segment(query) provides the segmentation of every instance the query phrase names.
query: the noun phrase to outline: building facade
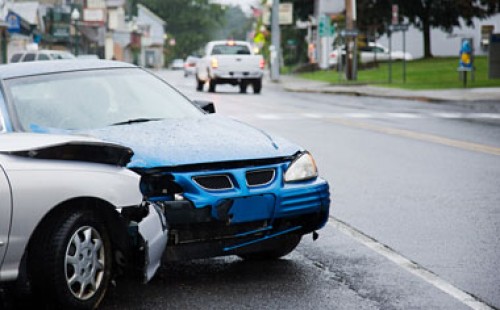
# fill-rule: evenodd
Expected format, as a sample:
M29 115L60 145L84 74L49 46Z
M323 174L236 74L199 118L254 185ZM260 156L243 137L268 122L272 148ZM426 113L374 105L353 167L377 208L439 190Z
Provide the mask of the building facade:
M164 65L164 54L165 30L166 22L159 17L142 4L137 5L138 10L137 23L139 30L142 35L140 61L143 66L153 68L162 68Z

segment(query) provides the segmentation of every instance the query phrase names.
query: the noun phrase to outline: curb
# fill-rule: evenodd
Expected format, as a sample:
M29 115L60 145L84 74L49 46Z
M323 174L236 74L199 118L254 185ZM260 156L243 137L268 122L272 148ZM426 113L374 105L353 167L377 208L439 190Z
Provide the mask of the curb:
M353 91L341 90L337 90L325 89L321 90L311 89L300 89L285 86L282 88L286 91L291 92L318 93L325 94L333 94L353 96L359 96L380 98L393 99L411 100L430 103L437 103L452 102L456 100L447 100L439 98L424 96L395 95L384 95L358 91L352 90Z

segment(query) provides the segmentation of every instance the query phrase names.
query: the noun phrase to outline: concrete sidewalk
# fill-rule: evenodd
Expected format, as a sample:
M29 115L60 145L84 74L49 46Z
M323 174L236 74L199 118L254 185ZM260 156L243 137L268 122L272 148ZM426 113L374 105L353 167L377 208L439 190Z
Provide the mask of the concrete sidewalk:
M367 85L336 85L325 82L316 81L305 79L292 75L280 75L280 84L284 90L294 92L302 92L321 93L345 95L364 96L412 100L416 100L428 102L458 102L467 103L488 101L488 102L500 104L500 80L499 87L489 88L474 88L458 89L436 90L407 90L395 88L379 87Z

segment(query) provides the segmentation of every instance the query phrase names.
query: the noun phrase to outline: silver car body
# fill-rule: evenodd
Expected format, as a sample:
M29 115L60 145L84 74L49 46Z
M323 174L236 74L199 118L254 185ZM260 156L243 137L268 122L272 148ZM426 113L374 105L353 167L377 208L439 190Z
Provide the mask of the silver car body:
M413 60L413 56L409 52L405 52L397 50L392 50L389 54L389 49L381 44L370 42L368 45L358 50L360 57L359 59L361 63L368 63L378 61L388 61L390 57L390 59L394 61L399 60L404 60L408 61ZM334 47L329 56L329 65L332 66L337 65L340 58L340 53L345 59L345 45Z
M55 207L68 200L80 197L92 197L106 202L115 207L118 217L122 208L142 205L142 195L139 189L140 176L122 166L107 164L70 160L39 159L28 156L12 155L20 152L35 153L41 149L68 143L92 143L99 144L100 140L84 137L33 134L25 133L0 134L0 282L14 280L18 277L20 264L31 236L42 219ZM146 253L152 253L145 259L146 263L144 274L146 282L152 277L161 262L157 253L162 253L166 246L167 232L162 215L155 211L154 205L149 205L149 215L138 224L139 232L148 231L142 236L148 248Z

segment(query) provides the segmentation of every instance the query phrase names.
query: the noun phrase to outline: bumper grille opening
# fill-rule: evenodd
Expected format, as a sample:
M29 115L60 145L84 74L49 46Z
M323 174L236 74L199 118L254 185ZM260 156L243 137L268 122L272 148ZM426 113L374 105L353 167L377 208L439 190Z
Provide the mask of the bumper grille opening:
M275 176L275 169L263 169L265 170L260 170L250 171L246 173L246 177L247 185L250 186L259 186L266 185L270 183L274 180Z
M194 182L198 184L201 187L208 190L225 190L234 188L234 186L232 181L228 175L212 175L208 176L199 176L193 177Z

